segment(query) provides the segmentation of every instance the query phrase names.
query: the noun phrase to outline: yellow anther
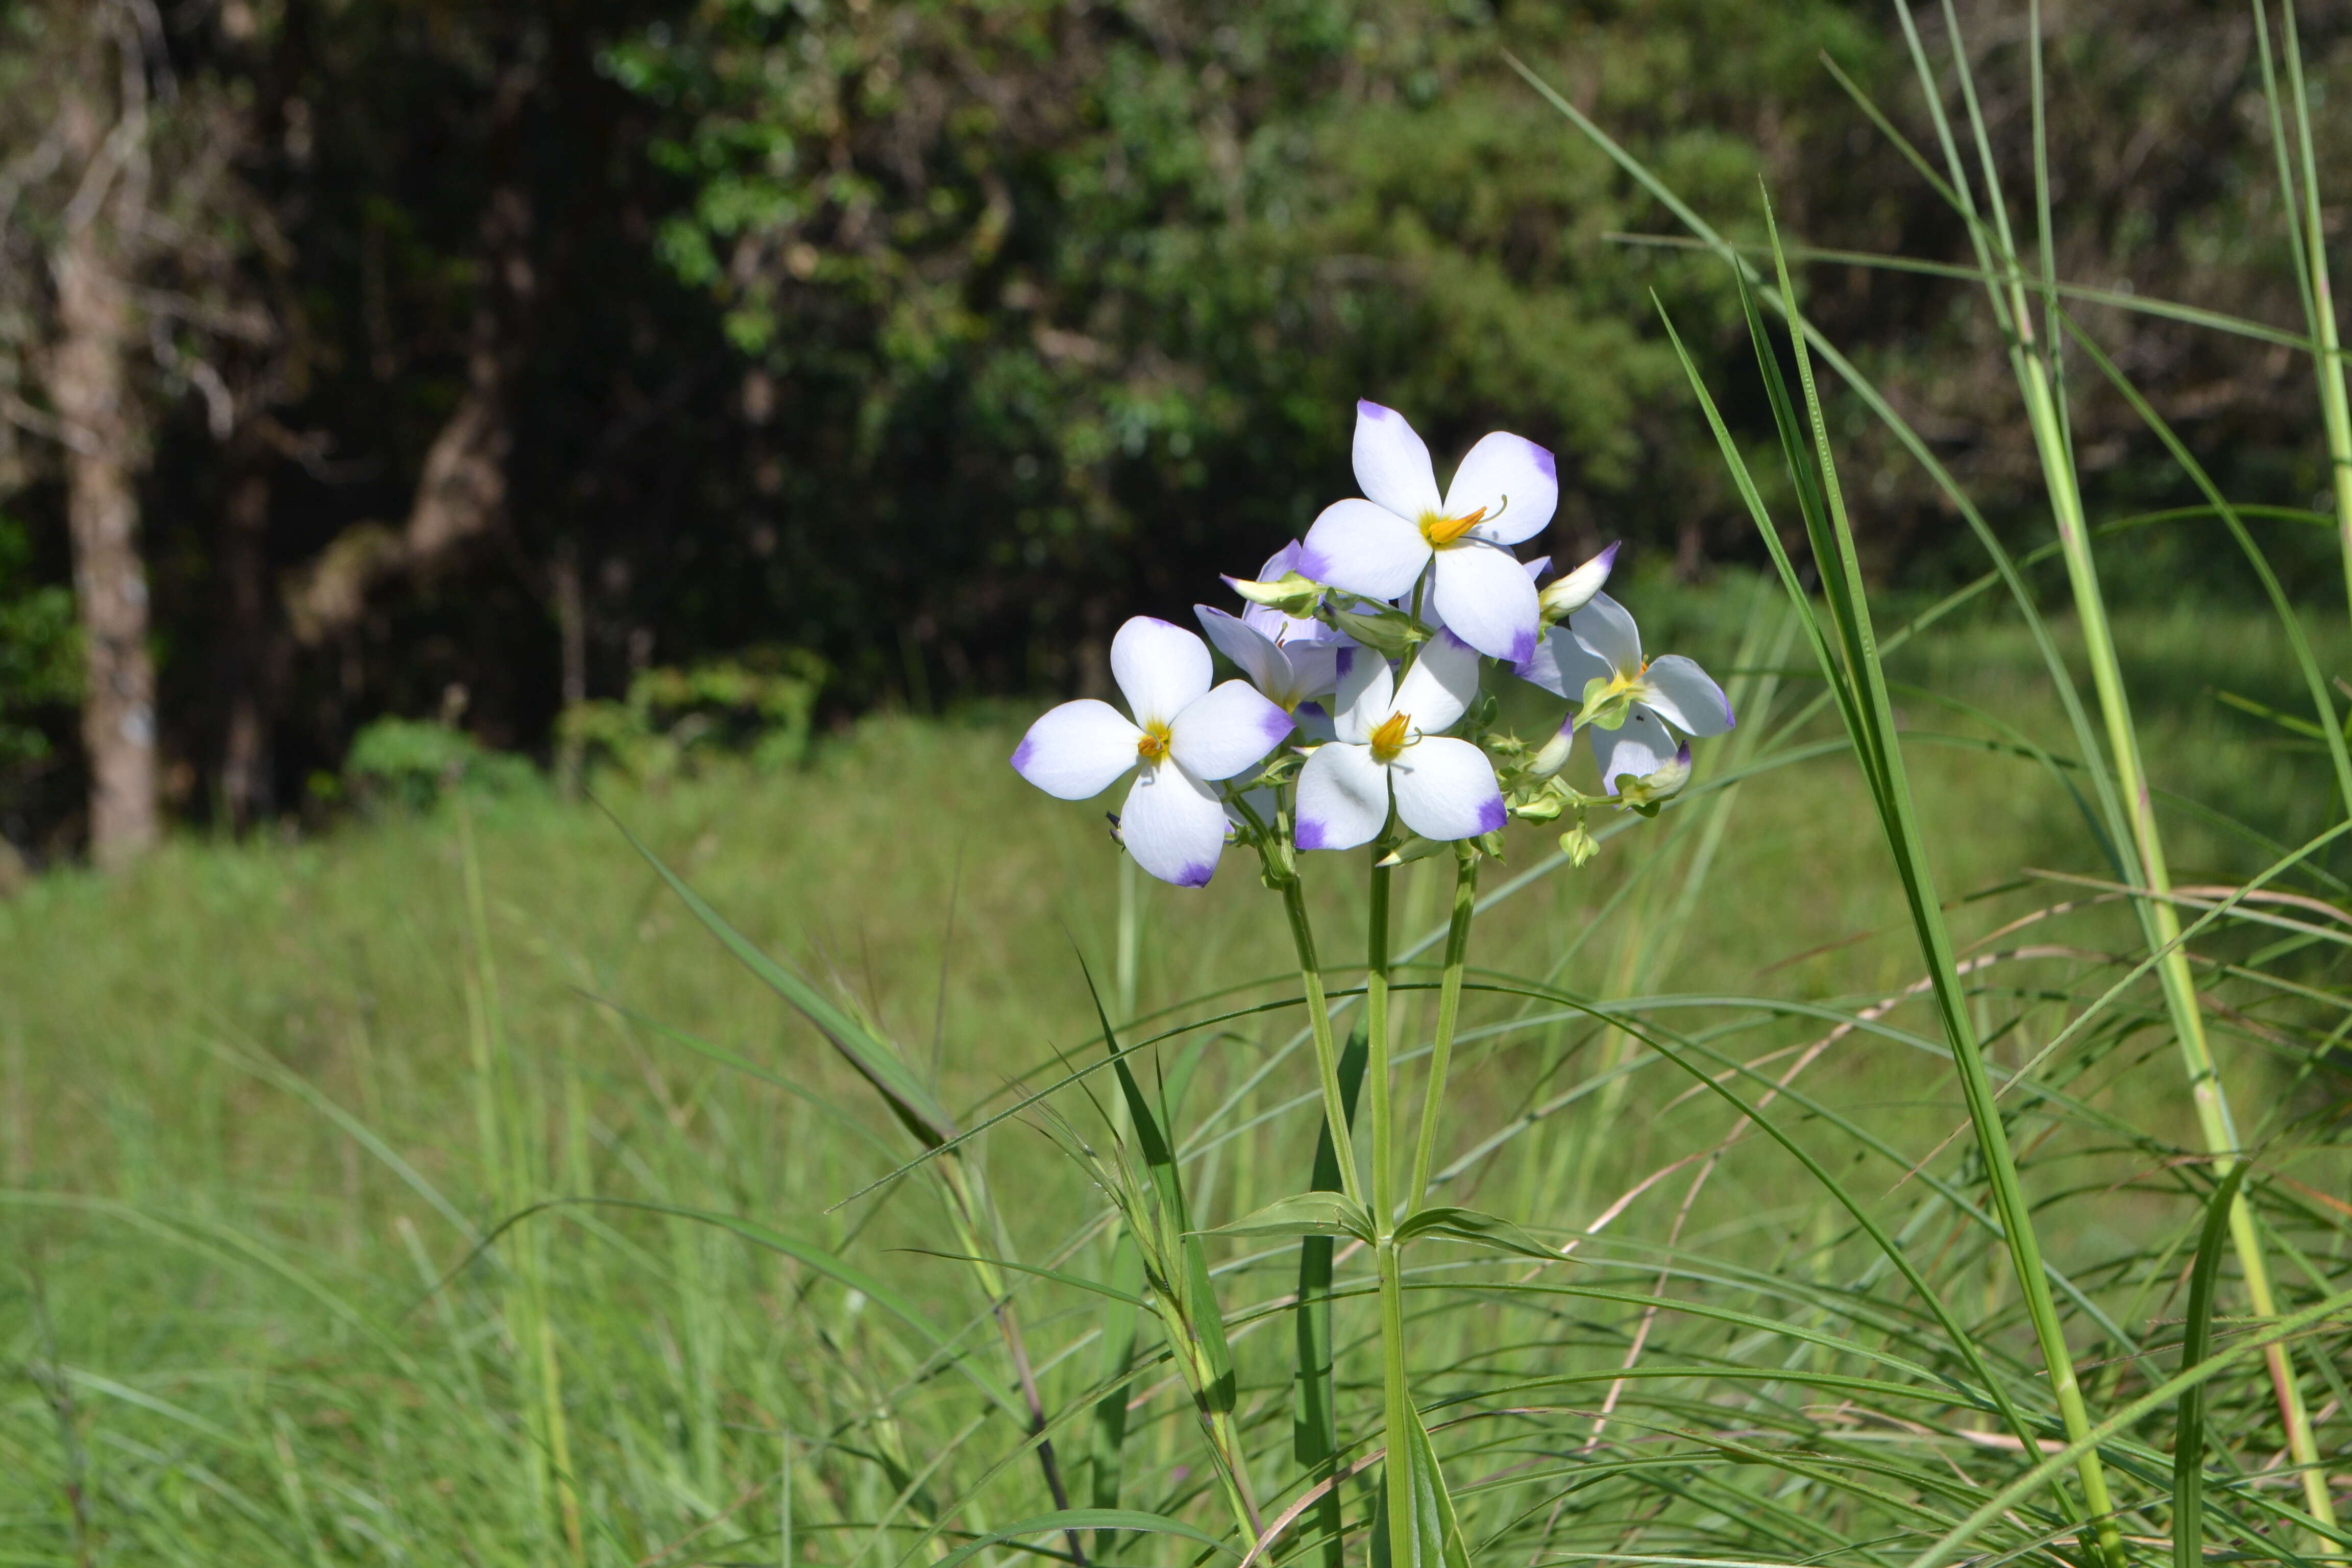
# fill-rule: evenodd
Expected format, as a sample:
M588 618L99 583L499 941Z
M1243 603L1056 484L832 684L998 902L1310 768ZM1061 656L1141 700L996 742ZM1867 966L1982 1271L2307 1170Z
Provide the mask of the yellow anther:
M1155 723L1147 727L1138 742L1137 750L1139 757L1148 762L1157 763L1168 754L1171 740L1169 729L1165 724Z
M1420 528L1426 541L1434 548L1456 542L1486 518L1487 509L1483 507L1476 510L1458 517L1447 518L1434 512L1423 514L1420 521Z
M1391 762L1406 746L1410 715L1400 712L1393 714L1375 729L1370 740L1370 747L1376 761L1385 763Z

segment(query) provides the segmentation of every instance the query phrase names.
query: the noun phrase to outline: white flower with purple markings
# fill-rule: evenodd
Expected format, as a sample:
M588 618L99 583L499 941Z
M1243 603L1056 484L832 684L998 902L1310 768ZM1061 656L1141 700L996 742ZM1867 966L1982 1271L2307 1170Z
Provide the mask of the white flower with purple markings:
M1675 654L1644 661L1637 626L1630 614L1606 594L1595 593L1587 604L1548 634L1535 657L1518 667L1519 675L1549 691L1581 704L1578 724L1592 735L1603 786L1616 795L1621 776L1647 779L1671 767L1687 771L1690 757L1675 734L1703 738L1725 733L1737 722L1730 703L1719 686L1693 660Z
M1318 620L1287 615L1276 608L1251 602L1240 616L1197 604L1194 612L1211 643L1236 665L1265 696L1286 711L1297 711L1302 704L1335 690L1339 651L1352 646L1349 638ZM1267 561L1258 579L1274 584L1297 569L1302 548L1294 541Z
M1438 733L1457 722L1479 691L1479 657L1475 649L1448 631L1427 643L1401 681L1378 656L1360 648L1341 656L1335 741L1316 749L1298 778L1295 842L1299 850L1349 848L1371 842L1386 829L1392 800L1397 816L1410 831L1433 841L1475 837L1503 827L1507 814L1491 763L1476 745Z
M1291 715L1241 679L1213 685L1210 651L1197 635L1160 619L1129 618L1113 639L1110 666L1133 718L1096 699L1062 703L1035 721L1013 755L1012 765L1024 778L1057 798L1080 801L1097 795L1132 769L1136 774L1119 814L1119 837L1139 868L1162 881L1195 888L1211 880L1228 835L1228 820L1217 783L1246 772L1294 731Z
M1467 454L1441 498L1427 447L1399 412L1368 402L1360 402L1353 447L1354 469L1365 498L1338 501L1320 513L1305 539L1297 568L1305 577L1376 600L1406 600L1427 571L1429 609L1471 648L1517 665L1535 657L1541 626L1538 593L1510 547L1537 535L1552 520L1559 488L1553 454L1517 436L1496 431L1484 437Z

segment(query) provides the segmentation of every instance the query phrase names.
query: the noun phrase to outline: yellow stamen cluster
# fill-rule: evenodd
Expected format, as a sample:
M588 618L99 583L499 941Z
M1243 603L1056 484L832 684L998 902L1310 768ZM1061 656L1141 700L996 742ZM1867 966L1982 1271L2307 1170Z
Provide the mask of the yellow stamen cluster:
M1458 517L1447 518L1434 512L1423 513L1419 525L1425 540L1433 547L1442 547L1457 542L1486 518L1487 509L1482 507L1476 510Z
M1138 755L1145 762L1158 763L1168 754L1171 742L1170 731L1164 723L1153 723L1146 728L1137 743Z
M1401 712L1392 715L1375 729L1370 739L1370 747L1376 761L1384 763L1391 762L1407 745L1407 734L1411 716Z

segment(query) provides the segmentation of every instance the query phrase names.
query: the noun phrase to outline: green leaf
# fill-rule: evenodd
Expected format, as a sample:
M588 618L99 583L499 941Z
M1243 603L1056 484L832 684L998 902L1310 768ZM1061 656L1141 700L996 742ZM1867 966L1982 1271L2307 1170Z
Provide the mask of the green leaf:
M901 1123L929 1148L935 1148L956 1137L954 1121L898 1055L895 1047L814 985L766 955L707 903L622 823L618 816L606 810L617 828L702 924L748 968L819 1030L882 1097Z
M1034 1534L1087 1530L1130 1531L1176 1536L1229 1556L1240 1555L1231 1545L1183 1521L1161 1514L1129 1510L1078 1509L1062 1510L1021 1521L971 1541L940 1560L937 1568L954 1568L987 1549Z
M1299 1280L1295 1321L1297 1404L1294 1417L1294 1458L1311 1480L1331 1479L1339 1447L1333 1369L1331 1290L1335 1246L1332 1237L1307 1236L1300 1243ZM1351 1127L1369 1055L1369 1033L1360 1019L1350 1032L1337 1067L1344 1117ZM1318 1500L1314 1518L1322 1541L1321 1557L1327 1568L1341 1568L1344 1559L1343 1509L1336 1483ZM1319 1129L1310 1184L1315 1192L1337 1192L1342 1187L1334 1136L1327 1118Z
M1549 1262L1563 1261L1562 1255L1509 1221L1475 1210L1459 1207L1430 1207L1416 1212L1399 1226L1395 1234L1399 1243L1423 1237L1435 1237L1465 1242Z
M1192 1233L1173 1142L1128 1064L1091 974L1081 959L1081 970L1097 1015L1105 1046L1130 1115L1164 1224L1182 1239L1180 1314L1197 1338L1207 1366L1209 1386L1204 1394L1212 1410L1230 1411L1235 1382L1226 1331L1210 1279L1205 1251L1198 1235Z
M1090 1455L1090 1499L1097 1510L1116 1510L1122 1482L1124 1441L1127 1435L1129 1396L1136 1347L1144 1271L1141 1256L1133 1237L1122 1231L1114 1246L1107 1302L1103 1313L1099 1386L1105 1390L1093 1407ZM1094 1554L1106 1558L1116 1545L1116 1531L1107 1528L1097 1531Z
M1371 1215L1337 1192L1316 1191L1295 1194L1276 1201L1208 1234L1240 1237L1350 1237L1370 1243L1374 1239Z
M2202 1382L2183 1389L2179 1399L2175 1451L2172 1531L2176 1568L2202 1568L2204 1425L2207 1389ZM2210 1198L2189 1283L2184 1339L2179 1364L2183 1372L2204 1361L2210 1352L2212 1312L2219 1270L2228 1234L2231 1215L2249 1166L2240 1163L2224 1177Z
M1410 1517L1399 1542L1386 1499L1396 1494L1394 1487L1384 1488L1382 1508L1374 1528L1371 1552L1373 1568L1470 1568L1470 1561L1448 1489L1417 1409L1409 1403L1402 1456L1392 1442L1387 1463L1405 1466L1405 1495L1410 1499Z

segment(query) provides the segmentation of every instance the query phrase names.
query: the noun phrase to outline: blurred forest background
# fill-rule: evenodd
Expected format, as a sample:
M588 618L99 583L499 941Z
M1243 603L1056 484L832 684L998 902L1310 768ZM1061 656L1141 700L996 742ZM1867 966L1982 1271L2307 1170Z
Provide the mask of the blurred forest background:
M1092 683L1119 619L1261 558L1342 493L1354 397L1406 407L1442 454L1501 424L1559 450L1564 499L1546 546L1573 557L1613 538L1690 577L1754 548L1646 298L1655 289L1720 364L1748 352L1718 264L1624 237L1672 226L1512 71L1507 51L1573 98L1734 233L1755 235L1759 175L1802 244L1964 261L1965 235L1824 68L1825 55L1924 132L1893 11L1876 0L0 0L0 833L25 864L132 858L173 821L236 831L331 812L352 746L519 752L565 773L594 745L625 752L688 710L794 733L844 713ZM2063 277L2300 326L2247 13L2225 0L2076 0L2047 6ZM1965 280L1816 261L1810 307L2008 528L2036 527L2037 468L1995 332ZM2307 363L2156 318L2104 314L2105 342L2241 499L2304 502L2326 481ZM1958 523L1878 433L1845 432L1874 569L1898 591L1974 568ZM2126 406L2082 386L2073 434L2102 511L2164 503L2180 482ZM1958 7L2000 149L2026 153L2022 5ZM2301 6L2326 168L2341 166L2349 5ZM2194 558L2118 552L2118 596L2210 593ZM2324 533L2267 542L2293 582L2334 593Z

